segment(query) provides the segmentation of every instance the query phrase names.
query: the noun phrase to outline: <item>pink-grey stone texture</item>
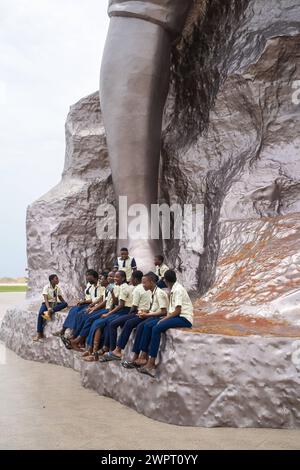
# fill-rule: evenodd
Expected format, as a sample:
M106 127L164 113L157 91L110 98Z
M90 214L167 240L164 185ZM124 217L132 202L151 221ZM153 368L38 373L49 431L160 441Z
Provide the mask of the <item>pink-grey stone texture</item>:
M188 332L176 331L168 332L162 344L157 379L141 375L136 371L125 370L119 363L99 364L88 364L80 360L79 353L66 350L60 339L52 336L62 324L65 313L61 314L59 320L50 323L46 329L46 340L42 343L34 343L30 340L35 326L37 304L26 303L22 306L10 309L3 322L0 332L0 339L5 341L7 346L25 359L47 362L72 368L79 372L83 386L90 388L102 395L111 397L149 417L161 421L178 425L212 427L224 426L233 427L251 427L294 428L300 426L300 341L292 338L271 338L255 336L244 337L217 335L201 335ZM128 358L130 346L126 352Z

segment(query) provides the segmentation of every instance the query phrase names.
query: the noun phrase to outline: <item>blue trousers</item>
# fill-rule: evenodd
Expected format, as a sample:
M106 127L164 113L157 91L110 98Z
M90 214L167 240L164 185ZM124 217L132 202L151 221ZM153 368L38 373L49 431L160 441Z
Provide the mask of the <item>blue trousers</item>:
M117 331L119 327L123 327L126 323L129 320L133 319L137 317L136 313L129 313L116 318L115 318L108 322L108 323L105 328L105 332L104 345L110 349L110 351L112 351L116 348L117 340Z
M161 338L161 334L169 329L174 328L191 328L192 325L186 318L179 316L173 317L169 319L165 319L156 324L151 328L152 332L151 337L149 353L149 357L156 358L158 353Z
M107 325L114 320L121 317L122 315L126 315L130 311L130 307L124 307L123 309L107 317L98 319L99 320L94 321L90 329L90 331L86 341L88 346L91 347L93 346L94 335L98 329L104 330ZM104 335L104 341L108 342L108 331L107 329Z
M119 337L117 342L117 346L121 349L125 349L127 343L133 330L141 323L146 321L146 320L139 318L136 314L132 319L128 319L125 324Z
M75 306L71 308L67 316L63 325L63 328L66 329L74 329L75 321L77 314L86 308L86 305L82 305L78 306Z
M140 351L148 353L149 347L151 341L152 329L163 317L157 317L155 318L150 318L144 321L138 325L132 350L135 354L139 355Z
M48 310L46 304L44 303L43 302L38 313L37 328L37 332L42 334L43 332L46 321L42 318L42 315ZM69 305L65 302L59 302L54 308L53 306L53 311L54 313L62 310L68 306Z
M74 330L74 336L77 337L79 336L84 338L88 336L91 327L94 321L98 320L103 314L109 312L107 311L109 310L105 309L98 310L90 314L85 309L78 317L76 321L75 327Z

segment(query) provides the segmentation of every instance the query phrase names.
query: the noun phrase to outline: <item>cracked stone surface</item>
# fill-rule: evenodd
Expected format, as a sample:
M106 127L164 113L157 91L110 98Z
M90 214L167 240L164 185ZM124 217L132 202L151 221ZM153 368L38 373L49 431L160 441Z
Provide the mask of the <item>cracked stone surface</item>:
M8 347L24 358L42 362L48 362L72 368L81 374L82 385L106 396L111 397L147 416L160 421L180 425L190 425L208 427L224 426L233 427L257 427L292 428L300 426L300 341L290 337L238 336L199 334L186 330L169 332L163 341L156 380L122 368L120 364L88 364L83 362L77 353L66 350L60 339L51 335L61 326L65 313L62 313L59 319L48 324L45 331L47 339L42 343L33 343L31 339L35 324L38 305L26 302L23 306L10 309L4 318L0 332L0 339L4 341ZM129 346L125 354L129 355Z

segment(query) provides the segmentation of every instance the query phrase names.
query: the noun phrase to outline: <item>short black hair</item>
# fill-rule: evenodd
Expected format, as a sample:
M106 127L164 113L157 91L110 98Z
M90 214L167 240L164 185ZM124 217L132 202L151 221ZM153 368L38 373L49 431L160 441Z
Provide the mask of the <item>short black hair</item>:
M87 274L92 276L96 279L100 278L99 277L99 275L97 271L91 269L87 271Z
M133 270L132 276L133 278L139 280L137 281L141 281L143 276L143 272L138 270L134 271Z
M86 274L87 275L91 274L95 271L91 269L87 269Z
M53 281L57 276L58 278L57 274L51 274L49 277L49 282Z
M128 248L124 247L120 249L120 252L124 251L128 252Z
M119 270L118 272L117 270L117 273L121 273L120 274L122 278L122 279L126 281L127 280L126 275L126 274L123 270Z
M162 255L157 255L154 257L158 259L162 262L164 261L164 256Z
M149 272L143 276L149 278L152 282L157 283L159 281L159 277L153 272L151 271Z
M109 272L108 271L104 271L101 273L102 277L103 277L107 279L109 274Z
M175 283L177 281L177 277L175 271L171 270L169 270L165 272L164 276L164 280L171 283Z

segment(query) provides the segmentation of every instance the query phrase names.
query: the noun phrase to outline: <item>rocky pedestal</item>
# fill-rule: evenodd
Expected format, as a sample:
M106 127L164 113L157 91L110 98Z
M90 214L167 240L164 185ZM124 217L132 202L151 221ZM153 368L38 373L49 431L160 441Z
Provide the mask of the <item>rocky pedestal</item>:
M51 334L60 327L66 313L62 313L60 319L47 325L46 330L46 340L42 343L33 343L31 337L35 326L37 305L27 303L23 307L9 310L4 318L0 334L0 339L4 341L8 347L24 358L44 362L48 362L72 368L79 372L83 386L94 390L100 394L110 397L156 420L179 425L211 427L223 426L234 427L258 427L289 428L300 427L300 341L291 337L277 337L257 336L232 336L221 334L202 334L185 330L169 332L163 340L156 380L123 368L120 363L88 364L81 360L79 354L66 349L60 340ZM130 344L125 354L129 357Z

